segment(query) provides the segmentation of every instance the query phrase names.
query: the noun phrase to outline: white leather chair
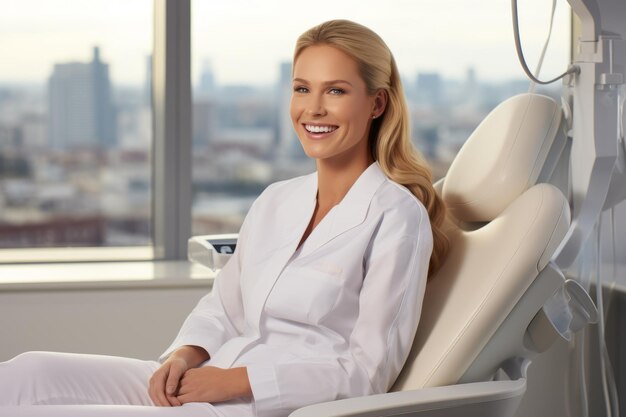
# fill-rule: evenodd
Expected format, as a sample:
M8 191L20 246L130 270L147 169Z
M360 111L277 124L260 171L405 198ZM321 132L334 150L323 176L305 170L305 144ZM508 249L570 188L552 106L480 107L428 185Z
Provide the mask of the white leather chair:
M561 108L552 98L535 94L522 94L503 102L486 117L460 150L444 179L435 186L450 210L445 229L451 241L451 249L443 266L428 284L419 326L412 350L400 375L389 393L341 400L307 406L293 412L289 417L407 416L436 417L513 416L526 389L526 370L533 356L548 348L559 333L567 335L567 326L556 329L543 309L545 302L566 285L563 276L550 259L570 226L569 203L557 187L545 183L536 184L560 126ZM583 320L578 317L578 328L587 321L593 321L593 304L581 309Z

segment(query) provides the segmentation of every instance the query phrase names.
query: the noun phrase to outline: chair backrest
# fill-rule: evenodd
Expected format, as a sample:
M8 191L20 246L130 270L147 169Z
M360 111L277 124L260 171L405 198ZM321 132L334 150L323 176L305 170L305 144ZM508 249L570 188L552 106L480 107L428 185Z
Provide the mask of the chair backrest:
M560 106L551 98L536 94L520 94L502 103L487 116L466 142L453 162L445 179L436 185L449 210L446 232L451 239L451 249L442 267L427 286L420 322L412 350L400 376L392 387L393 391L454 384L459 381L546 265L567 231L570 222L569 203L557 188L548 184L535 184L560 124L561 114Z

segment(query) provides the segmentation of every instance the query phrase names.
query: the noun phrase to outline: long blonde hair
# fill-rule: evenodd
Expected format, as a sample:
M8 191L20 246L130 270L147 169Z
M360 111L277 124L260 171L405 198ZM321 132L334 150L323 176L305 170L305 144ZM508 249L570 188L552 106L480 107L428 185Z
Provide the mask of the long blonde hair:
M364 26L348 20L331 20L311 28L298 38L294 54L294 63L303 50L310 46L323 44L335 47L350 56L357 62L360 74L368 89L368 94L373 95L382 88L388 95L388 101L383 115L373 120L369 138L369 144L373 159L377 160L382 170L389 179L404 186L422 202L428 211L433 235L433 252L430 260L428 276L432 277L444 261L449 248L449 241L442 228L446 215L446 207L432 185L432 172L426 161L412 143L410 139L409 114L398 70L393 55L385 43L375 32Z

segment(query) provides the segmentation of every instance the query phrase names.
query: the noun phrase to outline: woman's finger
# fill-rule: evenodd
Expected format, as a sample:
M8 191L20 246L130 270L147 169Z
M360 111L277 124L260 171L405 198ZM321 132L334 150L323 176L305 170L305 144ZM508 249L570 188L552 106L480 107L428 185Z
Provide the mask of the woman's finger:
M192 395L190 393L186 393L188 394L185 394L177 396L178 401L182 404L180 405L185 404L191 402L196 402Z
M175 395L168 395L166 396L168 401L171 406L177 407L182 405L182 404Z
M165 383L165 395L168 401L171 406L178 406L182 405L176 397L179 393L179 390L183 379L188 371L188 366L186 360L178 359L171 362L167 379Z
M189 385L185 382L189 381L187 380L183 377L181 380L179 388L176 394L177 397L182 396L180 395L188 394L190 390L189 387Z
M153 376L151 382L151 386L149 391L152 401L158 406L171 406L165 394L165 382L167 373L164 372L164 370L158 370Z
M182 371L181 371L175 367L170 367L170 371L168 375L167 380L165 384L165 393L168 395L174 395L178 387L181 375L182 375Z

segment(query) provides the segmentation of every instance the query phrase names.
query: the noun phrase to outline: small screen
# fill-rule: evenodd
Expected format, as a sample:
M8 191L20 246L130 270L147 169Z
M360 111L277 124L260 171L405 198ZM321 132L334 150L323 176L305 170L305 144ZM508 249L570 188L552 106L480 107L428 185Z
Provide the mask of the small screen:
M225 254L231 254L235 251L236 245L236 240L230 239L218 239L214 240L207 240L216 250L218 253Z

